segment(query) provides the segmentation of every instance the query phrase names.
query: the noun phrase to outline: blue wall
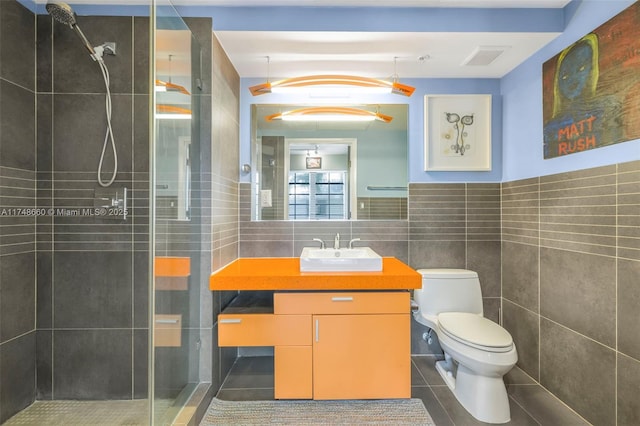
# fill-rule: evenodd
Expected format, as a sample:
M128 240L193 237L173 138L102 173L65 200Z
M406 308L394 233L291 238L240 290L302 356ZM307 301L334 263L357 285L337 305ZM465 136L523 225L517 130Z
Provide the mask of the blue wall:
M565 48L613 17L632 4L633 0L609 0L607 1L585 1L571 3L565 10L567 22L566 29L562 34L502 79L501 84L503 107L503 182L595 167L640 159L640 139L551 159L543 160L542 74L542 64Z

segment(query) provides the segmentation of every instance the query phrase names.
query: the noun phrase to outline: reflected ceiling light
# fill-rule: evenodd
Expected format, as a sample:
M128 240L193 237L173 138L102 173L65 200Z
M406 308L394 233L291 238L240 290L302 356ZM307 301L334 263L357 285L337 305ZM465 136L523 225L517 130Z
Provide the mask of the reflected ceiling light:
M186 95L190 95L190 93L185 87L171 82L171 75L173 75L171 67L172 67L172 59L174 55L168 54L168 66L169 82L158 79L155 80L155 92L176 92L181 93Z
M155 82L155 92L178 92L186 95L190 95L190 92L183 86L169 82L162 81L157 79Z
M175 106L171 105L156 105L156 119L177 119L190 120L192 117L192 111L189 109Z
M256 96L269 93L299 93L302 91L308 91L310 87L320 86L329 87L350 87L350 90L366 93L374 93L379 94L390 93L402 95L409 97L413 94L415 88L398 82L397 80L391 81L387 81L379 79L364 77L345 75L315 75L311 76L298 77L285 79L274 82L266 82L249 88L253 96Z
M274 114L265 117L266 121L280 120L287 121L329 121L333 122L338 121L372 121L376 120L388 123L392 121L393 117L376 112L369 111L362 109L347 107L307 107Z

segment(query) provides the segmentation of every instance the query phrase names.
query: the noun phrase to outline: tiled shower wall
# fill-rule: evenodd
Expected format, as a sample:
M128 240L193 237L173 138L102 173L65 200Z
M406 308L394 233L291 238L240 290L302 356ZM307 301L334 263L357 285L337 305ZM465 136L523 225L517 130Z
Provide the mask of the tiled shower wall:
M15 212L10 209L23 208L27 209L36 207L35 56L35 20L33 14L15 2L0 1L0 423L31 403L35 397L36 329L35 316L36 280L36 230L35 219L26 212Z
M105 87L99 67L88 55L72 29L52 21L48 15L37 15L37 157L38 207L53 208L59 213L37 218L37 390L39 399L120 399L143 398L147 396L148 283L148 212L149 18L82 16L80 23L88 39L95 44L111 41L116 42L117 55L104 57L110 73L113 106L112 123L118 154L118 176L111 189L127 187L129 215L126 220L87 215L67 216L60 212L93 207L97 189L96 172L105 135ZM104 178L112 169L113 157L107 148Z
M502 188L503 241L502 246L502 295L504 326L512 333L518 350L520 367L594 425L640 425L640 406L637 389L640 384L640 304L640 161L591 169L505 183Z

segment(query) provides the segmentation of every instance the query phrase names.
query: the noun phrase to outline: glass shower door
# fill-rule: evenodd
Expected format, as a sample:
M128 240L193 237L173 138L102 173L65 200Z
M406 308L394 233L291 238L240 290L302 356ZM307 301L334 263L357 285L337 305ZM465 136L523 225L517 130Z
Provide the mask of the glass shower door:
M153 424L171 424L180 413L199 381L199 219L192 211L192 190L193 174L192 165L199 155L198 126L198 97L193 95L197 80L193 71L199 69L199 47L188 27L170 2L158 4L155 10L153 46L153 118L151 152L152 183L150 188L152 196L152 243L153 281L150 292L152 332L150 338L150 396L153 401Z

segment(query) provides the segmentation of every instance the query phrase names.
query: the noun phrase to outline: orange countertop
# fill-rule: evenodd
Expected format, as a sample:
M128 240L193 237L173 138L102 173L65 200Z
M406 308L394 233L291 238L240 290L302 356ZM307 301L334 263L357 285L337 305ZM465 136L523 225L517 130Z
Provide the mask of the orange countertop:
M210 278L210 290L396 290L421 288L422 284L421 275L404 263L395 258L389 257L383 257L383 270L379 272L300 272L300 263L299 258L240 258L212 274Z

